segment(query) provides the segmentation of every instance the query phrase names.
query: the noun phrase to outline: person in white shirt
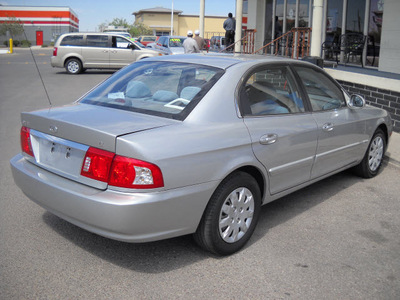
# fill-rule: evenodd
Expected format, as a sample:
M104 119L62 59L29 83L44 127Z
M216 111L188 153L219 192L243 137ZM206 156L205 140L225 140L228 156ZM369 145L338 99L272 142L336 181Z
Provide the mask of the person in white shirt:
M193 39L193 33L190 29L187 33L187 37L183 43L184 51L185 54L195 53L199 53L200 51L199 47L195 39Z

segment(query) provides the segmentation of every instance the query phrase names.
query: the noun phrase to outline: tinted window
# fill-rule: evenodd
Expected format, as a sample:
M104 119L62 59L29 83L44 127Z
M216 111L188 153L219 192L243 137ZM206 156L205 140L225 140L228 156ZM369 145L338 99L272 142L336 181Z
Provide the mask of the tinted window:
M200 65L165 62L138 62L119 72L103 83L97 88L82 99L83 103L105 106L126 110L183 120L208 91L223 74L223 70L216 68Z
M251 73L241 90L241 94L240 101L245 115L270 115L296 113L305 111L304 104L298 92L292 76L288 68L283 66L281 67L275 67L263 68Z
M87 35L87 46L96 47L108 47L108 36L104 35Z
M79 46L83 45L83 35L68 35L70 36L65 36L60 43L61 46Z
M346 105L343 93L339 87L328 77L320 71L311 68L295 66L295 69L299 75L304 85L306 91L308 95L313 111L319 111L335 109L342 107Z

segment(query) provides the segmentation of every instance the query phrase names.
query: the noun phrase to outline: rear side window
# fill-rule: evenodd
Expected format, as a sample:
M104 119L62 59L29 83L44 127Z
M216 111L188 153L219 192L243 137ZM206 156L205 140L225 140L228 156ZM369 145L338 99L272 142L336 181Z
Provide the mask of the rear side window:
M108 36L104 35L87 35L87 46L92 47L108 47Z
M280 67L265 67L259 68L254 72L250 74L244 85L241 89L240 96L241 106L245 115L259 116L268 115L275 115L304 112L305 109L303 101L298 91L294 80L287 66L282 66Z
M83 35L68 35L70 36L65 36L60 43L61 46L82 46L83 44Z

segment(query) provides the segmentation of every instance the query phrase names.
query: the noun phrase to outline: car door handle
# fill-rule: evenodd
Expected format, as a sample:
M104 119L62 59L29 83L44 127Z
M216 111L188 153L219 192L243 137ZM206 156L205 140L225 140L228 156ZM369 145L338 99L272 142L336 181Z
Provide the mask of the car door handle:
M332 123L326 123L322 126L322 130L328 132L333 130L334 128L334 124Z
M108 53L108 50L103 50L103 53Z
M278 135L276 134L268 134L261 136L260 141L259 139L260 144L265 145L267 145L272 144L276 142L278 138Z

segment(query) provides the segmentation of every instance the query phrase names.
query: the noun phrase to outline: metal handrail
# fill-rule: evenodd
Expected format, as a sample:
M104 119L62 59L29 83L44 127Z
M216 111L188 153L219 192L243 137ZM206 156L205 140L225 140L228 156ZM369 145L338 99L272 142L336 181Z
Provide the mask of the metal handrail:
M230 48L235 46L236 44L240 42L241 43L242 41L246 41L250 43L254 46L254 33L256 32L255 28L254 30L247 30L247 32L243 38L239 40L234 43L231 44L224 49L223 49L217 52L219 53L223 52Z
M300 48L303 56L308 56L310 49L310 38L311 38L310 34L312 29L308 27L299 27L297 28L292 28L291 30L267 44L252 53L255 54L260 51L272 45L274 46L281 41L286 41L285 50L285 56L289 56L289 38L285 38L292 34L296 36L292 40L292 49L297 50L292 52L290 56L293 58L296 57L298 60L300 52ZM278 51L279 47L275 47L275 55L278 55ZM308 38L306 39L307 35L308 33ZM301 45L300 42L300 37L301 38ZM306 43L307 40L307 45Z

